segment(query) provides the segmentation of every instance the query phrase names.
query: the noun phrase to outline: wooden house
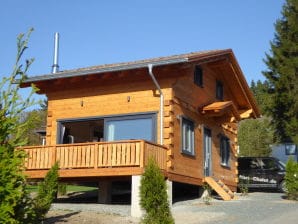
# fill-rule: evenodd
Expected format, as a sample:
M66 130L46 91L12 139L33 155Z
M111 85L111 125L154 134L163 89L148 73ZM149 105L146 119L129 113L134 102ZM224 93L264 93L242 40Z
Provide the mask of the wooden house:
M234 192L237 186L237 128L239 120L247 118L255 118L260 115L256 103L231 49L198 52L124 63L104 65L64 71L29 78L22 83L21 87L28 87L32 84L37 85L39 94L46 94L48 101L48 108L46 134L46 144L42 146L33 146L23 147L29 156L26 162L26 174L33 179L42 178L55 161L59 161L60 166L59 175L62 180L96 180L100 182L101 202L108 201L110 182L122 177L132 181L132 212L138 209L138 187L140 183L140 177L149 158L154 157L170 186L172 182L177 182L201 186L205 180L216 190L220 192L228 186ZM227 201L233 195L221 193Z

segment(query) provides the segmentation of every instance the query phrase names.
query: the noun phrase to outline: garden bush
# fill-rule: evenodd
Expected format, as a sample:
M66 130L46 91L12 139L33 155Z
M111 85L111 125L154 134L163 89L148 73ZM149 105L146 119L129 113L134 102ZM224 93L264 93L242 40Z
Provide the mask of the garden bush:
M286 165L286 174L285 178L286 184L287 192L286 192L288 199L294 200L298 200L298 163L294 161L292 157L291 156Z
M35 206L35 211L40 220L43 220L45 216L49 210L51 206L52 201L55 199L58 189L58 163L56 162L52 168L49 171L45 177L44 181L39 184L38 189L38 193L35 199L34 198Z
M142 223L147 224L170 224L174 223L174 221L170 210L167 193L167 187L165 182L164 177L161 172L155 161L151 158L146 166L144 174L142 175L141 182L140 192L141 196L141 203L140 201L141 206L146 212L143 218Z

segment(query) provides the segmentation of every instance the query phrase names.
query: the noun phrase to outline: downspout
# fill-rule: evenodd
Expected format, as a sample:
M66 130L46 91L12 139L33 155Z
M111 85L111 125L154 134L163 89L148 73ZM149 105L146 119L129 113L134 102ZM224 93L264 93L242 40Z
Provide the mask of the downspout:
M163 128L164 112L164 96L159 84L158 83L154 76L153 71L152 73L153 66L152 64L148 64L148 66L149 74L154 83L160 94L160 144L163 145Z

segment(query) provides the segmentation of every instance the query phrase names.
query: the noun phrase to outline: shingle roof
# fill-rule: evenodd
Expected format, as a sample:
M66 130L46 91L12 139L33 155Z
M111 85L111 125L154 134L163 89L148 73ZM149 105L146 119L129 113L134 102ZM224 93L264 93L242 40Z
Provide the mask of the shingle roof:
M163 57L154 58L129 62L111 64L107 64L76 69L61 71L53 74L53 73L35 76L30 77L23 81L23 83L30 83L38 81L43 81L47 80L63 78L79 76L108 72L127 70L140 68L144 68L148 66L148 64L152 64L155 66L159 66L171 64L175 64L187 62L194 60L197 60L207 58L224 54L230 53L231 52L230 48L225 50L214 50L194 52L190 53Z

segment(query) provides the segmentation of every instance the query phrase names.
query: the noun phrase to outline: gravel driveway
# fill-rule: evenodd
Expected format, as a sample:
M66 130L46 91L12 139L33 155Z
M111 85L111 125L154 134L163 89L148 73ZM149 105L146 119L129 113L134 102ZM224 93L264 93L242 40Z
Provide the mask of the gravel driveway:
M238 196L238 200L229 201L213 200L211 205L205 205L202 201L198 200L191 201L174 204L173 208L173 212L177 224L182 223L194 224L198 223L219 224L217 223L242 224L285 224L298 223L298 202L290 201L283 199L283 194L277 193L254 192L249 194L248 196Z
M172 212L174 216L176 224L218 224L220 223L225 224L229 223L234 224L285 224L298 223L298 202L290 201L283 199L283 194L280 193L254 192L246 196L238 196L238 200L229 201L225 201L213 199L211 205L207 205L200 199L184 201L175 203L172 208ZM111 205L89 204L71 204L57 203L53 205L48 217L49 217L48 223L134 223L138 223L139 220L129 217L130 211L130 206L126 205ZM64 217L61 222L55 221L55 216Z

